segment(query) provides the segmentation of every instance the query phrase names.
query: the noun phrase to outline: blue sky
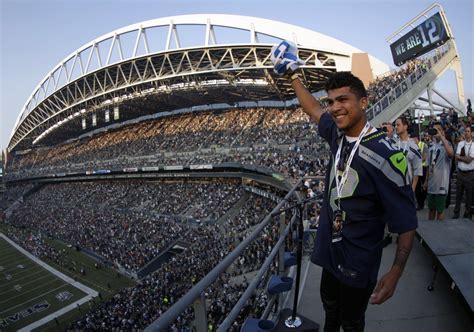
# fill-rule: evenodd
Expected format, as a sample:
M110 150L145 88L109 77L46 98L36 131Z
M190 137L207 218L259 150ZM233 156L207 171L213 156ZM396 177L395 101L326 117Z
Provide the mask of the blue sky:
M176 0L0 0L0 150L7 146L10 134L20 110L34 89L47 73L65 57L84 44L104 34L125 26L143 21L167 16L204 13L234 14L260 17L301 26L341 40L375 56L394 68L389 46L385 40L389 35L430 5L433 1L381 0L324 1L314 0L275 1L241 0L192 0L186 1ZM462 63L466 99L474 97L473 79L474 69L473 50L474 38L474 5L472 0L448 0L439 2L443 7L455 36ZM436 86L437 90L449 96L455 95L456 87L453 72L448 71Z

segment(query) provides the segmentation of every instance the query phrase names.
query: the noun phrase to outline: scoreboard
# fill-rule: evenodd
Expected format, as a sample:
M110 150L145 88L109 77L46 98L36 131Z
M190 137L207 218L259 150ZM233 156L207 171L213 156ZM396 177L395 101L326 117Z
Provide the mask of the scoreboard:
M444 44L449 38L446 28L442 19L440 13L436 13L394 42L390 46L394 62L398 67L409 60L426 53Z

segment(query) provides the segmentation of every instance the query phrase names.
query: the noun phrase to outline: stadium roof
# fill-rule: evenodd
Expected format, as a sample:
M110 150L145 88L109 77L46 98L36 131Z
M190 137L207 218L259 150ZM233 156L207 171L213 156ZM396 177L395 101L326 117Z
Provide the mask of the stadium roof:
M75 50L52 69L38 85L26 102L18 117L11 134L8 151L31 148L34 144L54 144L113 123L113 109L118 107L121 121L136 118L145 115L202 105L221 103L232 104L245 101L286 100L294 98L294 93L285 80L278 77L273 73L270 58L270 50L273 44L282 40L292 40L298 44L301 58L307 63L303 66L306 84L314 92L321 90L325 79L331 72L351 69L352 54L362 51L341 41L308 29L275 21L252 17L232 15L202 14L168 17L142 22L105 34ZM388 71L388 66L369 54L370 63L374 76Z

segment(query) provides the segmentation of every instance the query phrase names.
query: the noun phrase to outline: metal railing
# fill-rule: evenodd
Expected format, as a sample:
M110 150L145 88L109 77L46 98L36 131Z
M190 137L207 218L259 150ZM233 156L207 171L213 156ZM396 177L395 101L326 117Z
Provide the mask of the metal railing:
M409 75L400 83L394 87L383 97L376 103L366 111L368 121L371 121L383 111L396 101L412 88L414 84L418 81L447 53L452 47L450 43L447 43L436 50L440 53L434 55L434 56L423 59L424 62L416 67L415 71Z
M291 198L295 197L297 202L302 201L296 192L303 182L301 178L287 194L247 237L230 253L189 291L170 308L144 330L147 331L164 331L181 314L194 303L195 311L195 322L201 322L195 325L198 331L207 331L207 326L203 322L207 322L207 312L203 295L204 291L223 273L227 270L252 242L256 240L259 235L281 210L287 206ZM285 241L296 219L296 212L292 214L291 221L286 224L283 218L280 221L280 230L279 239L251 282L231 311L224 319L218 328L218 331L227 331L237 318L240 312L257 288L266 272L268 272L274 259L279 255L279 265L283 263L283 258ZM273 305L274 301L270 301L263 315L267 315L269 311L268 306ZM281 266L279 268L281 272Z

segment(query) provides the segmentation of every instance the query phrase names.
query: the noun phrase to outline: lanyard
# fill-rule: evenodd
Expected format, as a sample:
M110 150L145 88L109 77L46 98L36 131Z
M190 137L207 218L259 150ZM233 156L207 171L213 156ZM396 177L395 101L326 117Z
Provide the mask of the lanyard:
M466 156L470 157L470 153L472 144L472 139L469 145L469 150L467 152ZM467 141L464 141L464 147L466 151Z
M398 146L399 150L400 150L404 153L406 153L408 149L408 141L404 142L403 143L404 143L404 147L402 148L402 142L400 138L399 138L398 142Z
M434 143L433 146L432 152L430 156L430 165L433 166L436 164L441 150L441 144L443 143Z
M339 178L338 173L338 166L340 161L340 157L343 143L343 138L339 144L334 163L334 168L337 192L337 195L339 199L342 197L342 190L347 180L348 175L351 162L363 138L371 127L368 121L359 135L357 140L354 146L353 146L341 178ZM340 200L338 200L338 205L340 209Z

